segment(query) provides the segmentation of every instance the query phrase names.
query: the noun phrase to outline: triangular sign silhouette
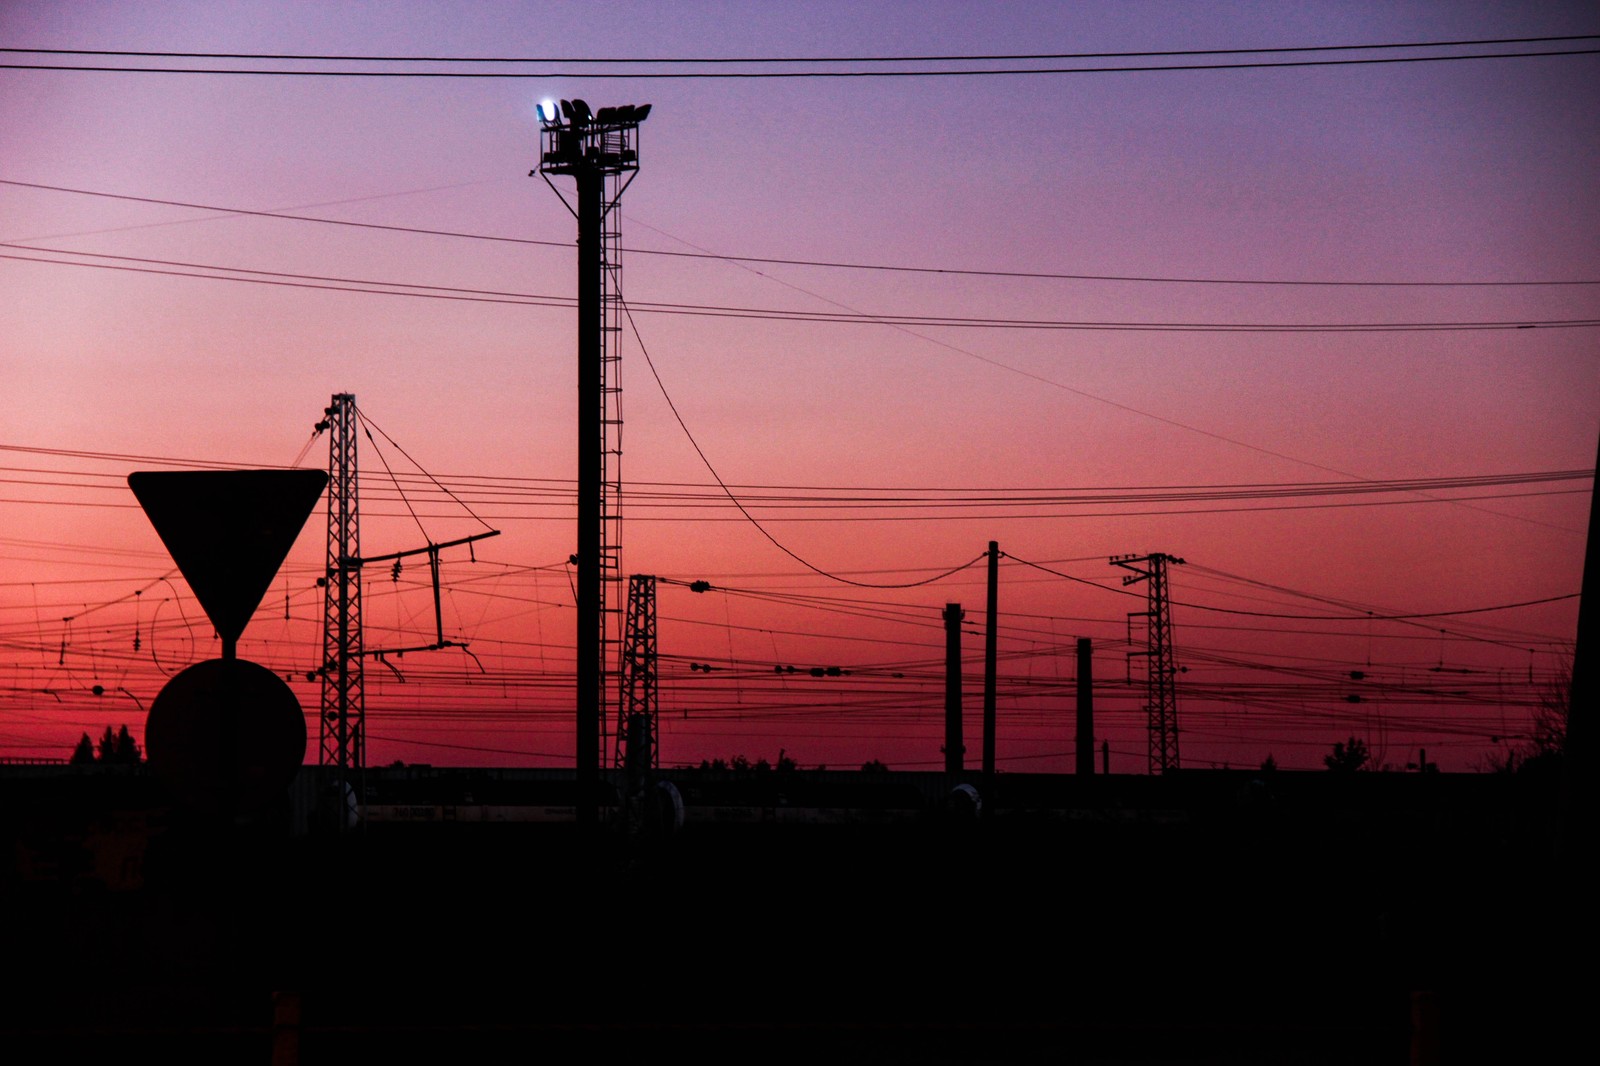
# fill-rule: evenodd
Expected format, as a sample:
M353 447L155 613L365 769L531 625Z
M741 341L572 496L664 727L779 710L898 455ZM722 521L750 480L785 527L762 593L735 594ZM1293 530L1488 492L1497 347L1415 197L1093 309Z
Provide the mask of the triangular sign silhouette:
M136 472L128 476L128 484L226 646L235 643L269 586L328 482L327 474L319 470L271 470Z

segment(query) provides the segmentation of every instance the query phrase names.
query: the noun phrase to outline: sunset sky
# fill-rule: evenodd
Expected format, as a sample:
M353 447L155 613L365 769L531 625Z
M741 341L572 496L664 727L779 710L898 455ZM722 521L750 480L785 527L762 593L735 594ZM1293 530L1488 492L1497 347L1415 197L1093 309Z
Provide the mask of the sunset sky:
M849 769L872 757L904 770L942 767L943 605L966 609L967 761L978 758L985 546L1000 542L1001 768L1058 773L1072 768L1074 640L1094 638L1101 735L1122 773L1146 769L1137 609L1108 556L1163 551L1187 560L1171 574L1183 765L1318 767L1334 740L1363 737L1381 762L1473 770L1517 742L1573 640L1600 421L1600 37L1592 4L950 3L64 3L7 0L0 26L0 757L65 757L81 733L142 720L168 675L220 652L202 613L125 485L132 470L326 464L328 439L310 437L332 393L353 392L372 435L361 441L363 554L377 555L498 528L500 537L444 556L445 636L469 647L367 665L369 762L557 766L571 761L573 482L576 473L575 220L535 168L540 99L653 104L623 208L623 294L638 330L623 341L625 571L662 577L659 593L663 763L742 754ZM240 643L240 654L292 677L315 734L325 521L318 510ZM367 646L426 644L434 621L425 564L367 570ZM1337 51L1289 50L1560 37L1581 39Z

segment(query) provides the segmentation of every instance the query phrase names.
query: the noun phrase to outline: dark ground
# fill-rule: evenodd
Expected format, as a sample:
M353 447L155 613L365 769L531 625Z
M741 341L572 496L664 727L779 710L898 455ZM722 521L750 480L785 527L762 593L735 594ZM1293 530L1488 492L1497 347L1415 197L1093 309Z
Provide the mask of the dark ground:
M1442 781L1428 793L1344 792L1321 775L1309 785L1283 781L1270 801L1212 777L1119 807L1104 793L1071 817L1017 808L977 822L932 812L908 825L688 825L672 841L631 844L613 832L586 839L572 825L374 825L348 836L289 836L279 824L209 824L161 805L145 783L78 778L51 786L6 784L6 994L0 1045L74 1062L125 1056L173 1062L497 1061L514 1056L902 1063L1293 1063L1524 1062L1563 1057L1589 1008L1571 967L1585 967L1593 940L1553 833L1549 790Z

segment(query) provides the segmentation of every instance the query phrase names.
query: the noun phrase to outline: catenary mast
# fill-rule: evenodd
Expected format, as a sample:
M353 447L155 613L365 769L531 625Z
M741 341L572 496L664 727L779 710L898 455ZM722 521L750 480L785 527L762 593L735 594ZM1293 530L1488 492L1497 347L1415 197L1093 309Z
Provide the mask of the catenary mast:
M324 578L324 632L321 677L320 764L335 767L347 785L349 773L365 767L363 643L362 638L356 414L354 394L334 394L316 430L329 432L330 458L329 462L327 563Z
M1151 553L1145 556L1129 555L1110 558L1111 564L1134 572L1122 579L1124 586L1143 581L1147 582L1147 610L1142 612L1130 612L1129 618L1144 617L1147 621L1147 651L1129 654L1148 657L1147 672L1148 756L1150 774L1158 774L1179 770L1179 730L1177 716L1176 677L1177 673L1172 644L1168 568L1169 564L1183 565L1184 560L1164 553Z

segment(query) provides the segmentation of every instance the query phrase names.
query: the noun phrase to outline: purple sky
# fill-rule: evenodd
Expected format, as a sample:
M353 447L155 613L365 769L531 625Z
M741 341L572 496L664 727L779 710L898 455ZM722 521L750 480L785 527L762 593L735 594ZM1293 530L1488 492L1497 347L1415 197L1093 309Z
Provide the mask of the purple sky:
M326 78L0 70L0 180L139 197L569 244L574 220L536 177L538 99L654 103L621 226L629 249L1012 272L1279 281L1590 281L1600 278L1600 57L1576 56L1384 65L1021 76L736 80ZM216 653L186 589L119 479L165 461L281 466L294 460L332 392L342 392L440 479L571 479L575 474L572 310L247 284L0 258L4 499L0 517L0 755L64 754L80 732L141 717L169 671ZM696 441L729 485L1020 492L1485 476L1592 469L1600 411L1595 328L1288 333L822 324L638 313L644 346ZM547 57L529 70L663 71L560 59L1055 54L1451 41L1600 32L1591 5L1459 4L881 4L58 4L0 4L0 47L92 50ZM1282 500L1379 506L1215 512L1260 502L1038 504L877 513L834 508L818 523L752 502L767 531L820 569L886 583L915 581L975 558L992 538L1011 556L1120 589L1107 555L1162 550L1188 559L1172 585L1180 604L1306 615L1452 611L1566 596L1579 589L1591 480L1583 478L1464 493L1561 493L1459 504L1407 494ZM912 591L859 590L807 573L728 506L661 511L639 498L628 510L624 569L761 594L661 592L665 757L791 753L807 764L939 765L938 608L957 600L982 621L982 566ZM1469 769L1526 726L1527 702L1575 631L1575 599L1420 624L1300 623L1174 608L1185 685L1265 685L1250 698L1182 701L1185 763L1316 765L1333 740L1358 733L1402 765L1421 743L1448 769ZM1600 286L1327 287L1003 278L750 264L630 254L623 279L627 300L799 311L1116 323L1302 324L1595 321ZM571 507L517 496L473 504L503 536L448 567L450 627L476 654L369 671L373 760L559 762L569 754ZM0 184L0 255L148 266L86 254L569 298L576 290L571 250L248 217ZM1003 571L1004 766L1027 771L1070 767L1072 638L1096 637L1102 678L1123 678L1130 600L1009 561ZM240 643L244 656L299 674L319 659L321 523L311 521L275 590ZM624 346L628 484L712 483L630 336ZM369 574L368 643L413 640L431 621L431 597L414 572ZM369 555L419 546L418 532L369 448L362 546ZM1143 769L1142 717L1131 689L1105 703L1117 769ZM781 664L851 666L849 682L825 690L770 676ZM425 535L439 541L482 528L448 503L429 501ZM1388 686L1354 711L1336 681L1358 667ZM141 60L10 54L5 63L137 65ZM1415 693L1444 676L1480 686L1426 706ZM1354 611L1240 583L1238 577L1362 607ZM376 445L399 474L415 470L380 438Z

